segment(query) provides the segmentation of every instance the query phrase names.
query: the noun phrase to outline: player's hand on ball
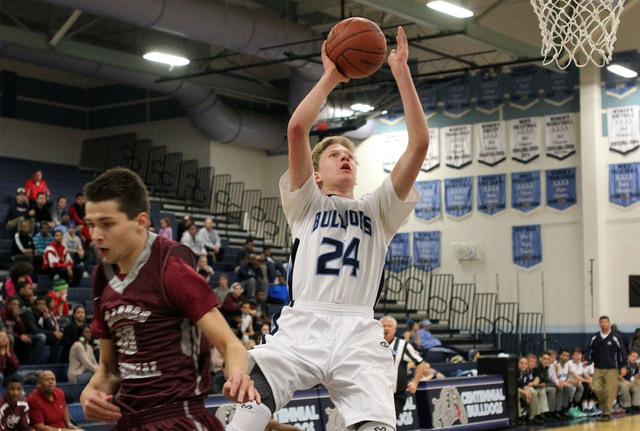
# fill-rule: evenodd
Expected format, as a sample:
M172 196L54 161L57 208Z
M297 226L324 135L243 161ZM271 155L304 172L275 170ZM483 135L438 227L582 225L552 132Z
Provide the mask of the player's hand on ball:
M253 382L248 375L243 374L241 371L236 371L225 383L223 387L223 394L225 397L238 403L252 402L253 401L260 403L261 399L259 394L255 388Z
M339 72L337 68L333 62L329 57L326 51L326 40L322 46L321 54L323 65L326 74L332 78L332 82L334 79L337 85L338 82L348 82L349 78L341 73Z
M121 418L120 408L112 403L113 395L108 395L103 392L90 388L85 388L80 397L81 403L85 417L89 420L99 421L107 423L112 423Z

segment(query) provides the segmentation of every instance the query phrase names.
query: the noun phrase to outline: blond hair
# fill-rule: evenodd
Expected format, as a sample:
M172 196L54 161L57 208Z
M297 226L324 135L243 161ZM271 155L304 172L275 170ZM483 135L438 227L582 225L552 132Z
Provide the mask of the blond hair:
M335 136L331 137L328 137L319 142L312 150L312 159L314 171L318 171L320 158L323 152L330 146L334 144L338 144L342 145L348 149L351 153L355 153L355 146L352 141L345 137L339 136Z

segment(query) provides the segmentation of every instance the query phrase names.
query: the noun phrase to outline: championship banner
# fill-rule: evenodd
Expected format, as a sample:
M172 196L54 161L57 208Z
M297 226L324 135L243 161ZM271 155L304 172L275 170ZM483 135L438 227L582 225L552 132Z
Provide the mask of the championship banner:
M400 157L406 149L408 142L408 131L399 131L395 132L385 133L377 136L381 140L380 147L384 149L385 153L383 160L383 170L390 173Z
M526 225L524 226L512 226L512 240L513 260L514 264L528 269L542 262L541 225Z
M445 212L449 215L456 218L461 218L471 213L472 205L473 177L469 176L470 177L465 177L445 179Z
M539 68L534 65L526 65L511 68L509 82L510 102L511 106L523 110L528 109L539 102L540 79L539 78Z
M545 121L546 154L551 157L561 160L568 157L576 152L578 132L577 115L574 113L554 115L544 117Z
M497 174L495 175L483 175L477 177L478 184L477 187L477 207L478 211L491 216L498 214L506 209L506 174Z
M470 112L470 106L471 92L469 78L466 75L445 86L443 90L443 113L449 117L460 118Z
M462 125L460 126L443 127L441 130L441 135L444 141L446 165L455 168L459 169L471 163L472 159L471 132L472 128L471 125Z
M388 248L385 260L385 264L388 269L394 272L401 272L408 268L410 264L410 243L409 245L410 238L409 233L396 233L393 238Z
M478 161L489 166L493 166L498 164L506 159L506 129L503 121L479 123L474 125L475 129L474 135L478 154Z
M522 163L527 163L535 159L540 156L541 126L541 119L538 117L527 118L512 120L510 122L510 143L512 159Z
M636 162L634 163L612 164L609 167L609 201L617 206L628 207L637 203L640 199L640 163Z
M441 235L440 231L425 231L421 232L413 232L413 260L415 266L426 267L433 269L439 268L441 263Z
M565 169L546 170L546 202L548 206L557 210L563 211L577 203L576 168L563 168Z
M430 180L428 181L419 181L414 184L420 195L420 199L414 209L414 213L416 217L429 221L430 221L441 216L441 201L440 180Z
M607 95L620 99L622 99L636 91L637 87L637 77L630 78L626 78L611 72L605 69L605 91ZM636 50L626 51L614 52L611 64L618 64L633 70L637 70L638 64L638 55Z
M550 104L556 106L560 106L572 100L574 96L574 87L576 79L576 67L570 67L562 71L556 71L548 69L544 69L544 87L545 101Z
M503 104L503 99L505 91L504 86L504 74L499 74L496 76L492 76L489 74L478 73L475 77L476 81L476 109L480 112L487 114L491 114L497 111Z
M607 119L610 150L624 154L632 151L638 148L639 144L640 136L639 106L630 106L607 109Z
M515 172L511 174L511 207L516 210L526 213L531 211L539 207L541 203L541 194L540 171L530 171L528 172Z

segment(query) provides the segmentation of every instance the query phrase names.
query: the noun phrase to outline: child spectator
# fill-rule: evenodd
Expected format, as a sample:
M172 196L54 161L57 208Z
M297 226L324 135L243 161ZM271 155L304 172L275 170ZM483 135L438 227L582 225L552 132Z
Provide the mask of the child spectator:
M5 381L5 392L4 396L0 397L0 429L5 430L28 431L34 431L34 428L31 427L29 413L29 406L26 398L22 396L23 389L22 384L22 379L17 375L10 375Z
M53 302L53 313L57 319L58 318L69 315L69 305L67 301L67 296L69 287L66 281L62 278L56 275L53 281L53 291L47 293L47 296L50 297Z
M164 237L170 240L173 240L173 235L170 218L166 217L164 217L160 219L160 225L161 227L158 233L159 235Z

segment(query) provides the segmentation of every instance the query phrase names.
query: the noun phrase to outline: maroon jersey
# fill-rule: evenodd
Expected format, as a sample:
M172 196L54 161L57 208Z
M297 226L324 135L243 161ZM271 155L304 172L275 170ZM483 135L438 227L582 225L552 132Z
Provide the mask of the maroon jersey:
M150 232L147 244L131 271L121 280L111 265L99 264L94 271L93 278L94 315L91 327L92 334L97 337L112 340L117 351L117 359L121 382L120 391L114 402L126 412L134 412L169 403L207 397L209 390L209 379L210 345L195 324L198 320L218 304L217 298L206 282L193 268L196 256L186 247Z
M35 430L30 426L29 413L29 406L26 398L22 397L17 401L16 406L10 406L6 401L4 395L0 399L0 430L8 430L31 431Z

